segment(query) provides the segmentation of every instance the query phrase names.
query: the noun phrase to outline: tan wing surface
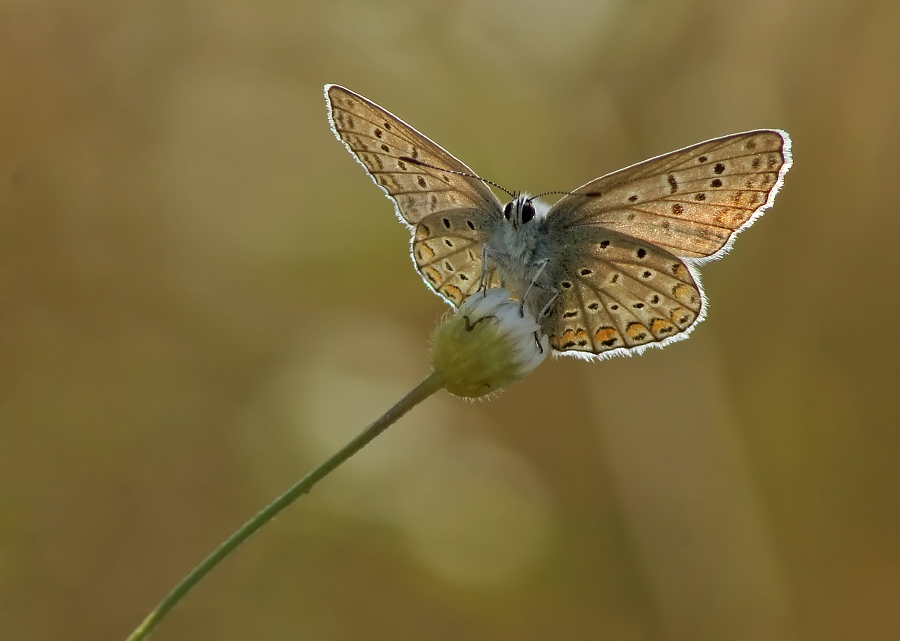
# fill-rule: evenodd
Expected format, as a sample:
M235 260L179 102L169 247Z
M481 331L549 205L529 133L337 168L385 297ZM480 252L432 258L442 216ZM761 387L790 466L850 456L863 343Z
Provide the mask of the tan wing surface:
M586 355L609 355L628 352L636 353L653 344L661 346L684 338L705 314L705 300L699 281L691 268L670 252L616 232L599 228L574 228L565 253L547 284L556 289L558 296L552 312L542 323L542 329L549 337L551 347L561 352L582 352Z
M790 139L785 132L778 130L758 130L714 139L651 159L591 181L555 204L548 215L552 226L561 229L573 226L598 225L655 245L683 258L706 260L718 258L729 249L737 233L749 226L771 205L791 164Z
M473 208L428 215L419 222L413 235L412 252L416 266L423 278L430 287L454 306L458 306L467 298L478 290L482 276L482 254L484 241L485 225L489 224L482 211ZM492 267L487 279L487 287L501 287L502 283L496 270Z
M416 226L425 216L460 209L479 209L498 220L502 215L501 206L496 197L482 181L450 173L441 169L473 174L472 170L441 147L392 114L363 97L337 85L326 85L326 92L330 121L336 135L367 170L373 179L395 203L398 215L409 225ZM435 169L418 163L441 168Z

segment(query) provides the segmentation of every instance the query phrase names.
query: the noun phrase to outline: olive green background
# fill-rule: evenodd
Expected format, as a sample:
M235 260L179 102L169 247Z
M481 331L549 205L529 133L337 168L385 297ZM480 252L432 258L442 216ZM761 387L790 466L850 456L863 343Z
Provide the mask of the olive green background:
M760 127L783 127L793 136L795 164L773 209L741 236L728 258L703 268L710 314L688 341L635 358L590 363L550 359L524 381L488 403L467 403L442 394L418 408L252 540L200 585L160 628L154 639L375 640L790 640L897 639L900 635L900 288L898 181L900 166L900 4L891 0L702 1L608 0L402 2L1 0L0 5L0 448L3 608L0 637L17 641L122 639L182 576L249 516L374 418L426 374L429 333L447 307L423 285L408 256L408 235L385 198L328 130L321 86L338 82L376 101L430 136L486 177L519 191L565 190L638 160L716 136Z

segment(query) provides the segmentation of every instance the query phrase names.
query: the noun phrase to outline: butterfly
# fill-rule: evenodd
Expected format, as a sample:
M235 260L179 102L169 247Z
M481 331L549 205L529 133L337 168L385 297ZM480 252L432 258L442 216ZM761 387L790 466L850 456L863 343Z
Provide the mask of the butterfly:
M791 165L791 140L787 133L778 129L743 132L709 140L629 166L591 181L564 196L551 206L525 194L509 193L511 199L503 205L484 180L440 146L380 106L338 85L326 85L325 92L331 129L395 205L397 216L412 230L412 261L428 286L455 307L484 287L504 287L536 316L555 353L588 358L633 354L685 338L706 315L707 301L699 279L698 266L728 253L738 233L750 226L772 204Z

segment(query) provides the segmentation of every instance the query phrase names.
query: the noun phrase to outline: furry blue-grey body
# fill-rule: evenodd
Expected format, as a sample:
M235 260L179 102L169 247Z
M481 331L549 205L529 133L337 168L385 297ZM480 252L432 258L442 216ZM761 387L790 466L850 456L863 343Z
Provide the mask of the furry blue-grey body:
M525 303L532 312L539 312L552 296L554 291L554 276L558 271L558 252L550 237L551 230L547 214L549 206L539 201L530 199L526 194L521 194L505 206L504 215L489 232L485 243L489 269L492 265L498 271L504 286L520 299L528 292Z

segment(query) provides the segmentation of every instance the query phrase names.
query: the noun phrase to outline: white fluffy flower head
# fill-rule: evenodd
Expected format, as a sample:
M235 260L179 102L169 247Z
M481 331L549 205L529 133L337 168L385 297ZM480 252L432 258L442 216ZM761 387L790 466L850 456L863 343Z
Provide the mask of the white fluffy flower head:
M527 310L523 312L520 302L511 298L510 293L503 289L491 289L471 295L451 317L440 324L434 332L431 353L431 366L443 377L447 390L455 395L473 398L496 392L508 385L524 378L540 364L549 352L548 338L540 333L540 326Z

